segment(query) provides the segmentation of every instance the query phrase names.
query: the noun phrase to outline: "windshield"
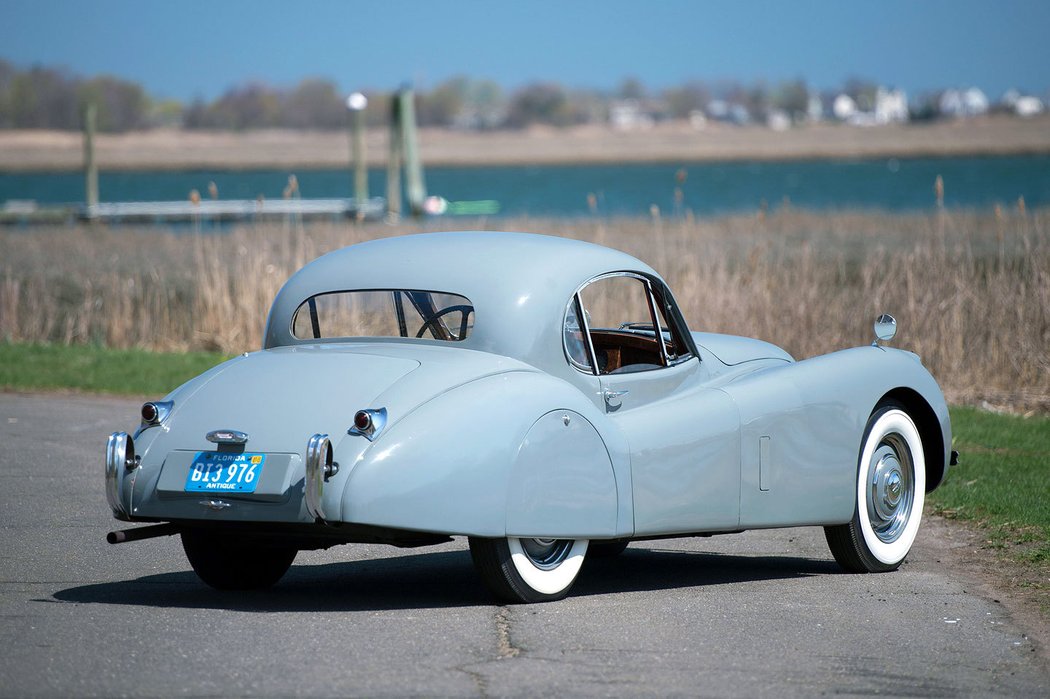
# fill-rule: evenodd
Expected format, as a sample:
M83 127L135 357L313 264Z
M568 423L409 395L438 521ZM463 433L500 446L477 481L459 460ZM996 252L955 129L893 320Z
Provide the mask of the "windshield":
M412 290L359 290L325 293L309 298L298 307L292 321L292 334L299 339L347 338L354 337L387 337L418 338L452 342L467 339L473 327L474 316L472 303L462 295L440 292Z

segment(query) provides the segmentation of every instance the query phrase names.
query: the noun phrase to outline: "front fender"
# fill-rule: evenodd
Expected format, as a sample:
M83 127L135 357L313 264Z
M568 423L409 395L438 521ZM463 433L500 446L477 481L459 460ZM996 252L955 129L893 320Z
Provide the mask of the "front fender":
M629 457L626 442L616 428L575 388L546 374L522 371L497 374L467 383L426 402L388 428L353 464L342 491L338 520L346 522L455 535L495 537L510 535L546 535L570 538L613 537L631 529Z
M939 482L949 459L950 427L946 405L935 380L912 353L884 347L857 347L755 372L722 387L733 398L741 415L741 525L745 527L823 525L848 523L855 509L857 466L866 423L878 403L885 398L900 398L916 421L925 446L927 479L934 484ZM815 487L823 494L819 499L813 497Z

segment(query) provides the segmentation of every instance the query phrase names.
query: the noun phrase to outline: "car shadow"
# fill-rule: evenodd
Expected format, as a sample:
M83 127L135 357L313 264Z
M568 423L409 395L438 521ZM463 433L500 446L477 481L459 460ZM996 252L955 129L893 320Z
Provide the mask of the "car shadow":
M476 575L468 551L414 553L377 559L316 565L293 566L277 585L267 590L227 592L209 589L191 571L143 576L133 580L80 585L59 591L48 601L269 612L371 611L488 605L495 601ZM570 595L574 597L630 592L654 591L800 578L841 572L833 561L786 556L764 557L630 548L618 557L588 560Z

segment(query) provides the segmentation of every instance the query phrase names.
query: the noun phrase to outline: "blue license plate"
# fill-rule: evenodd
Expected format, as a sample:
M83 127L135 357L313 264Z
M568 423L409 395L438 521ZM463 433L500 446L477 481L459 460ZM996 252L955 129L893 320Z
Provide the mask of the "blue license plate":
M248 453L198 452L195 456L186 479L185 492L207 492L250 493L254 492L259 481L266 458L266 454Z

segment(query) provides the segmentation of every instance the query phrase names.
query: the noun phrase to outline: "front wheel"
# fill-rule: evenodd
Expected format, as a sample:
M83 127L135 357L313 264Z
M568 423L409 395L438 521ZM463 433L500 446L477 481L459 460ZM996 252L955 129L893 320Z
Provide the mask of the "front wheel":
M297 549L285 546L274 546L241 537L231 537L203 531L183 531L181 537L184 550L193 570L203 582L214 588L222 590L243 590L267 588L273 585L287 572L297 553Z
M475 566L487 586L498 598L515 603L530 603L556 600L565 597L579 573L588 548L588 540L529 538L510 537L497 539L470 537L469 544L472 558Z
M925 460L921 439L913 421L900 405L894 403L880 406L869 418L859 462L856 490L856 505L854 517L848 524L825 527L826 540L836 561L848 571L860 573L893 571L897 569L910 551L920 524L925 492Z

